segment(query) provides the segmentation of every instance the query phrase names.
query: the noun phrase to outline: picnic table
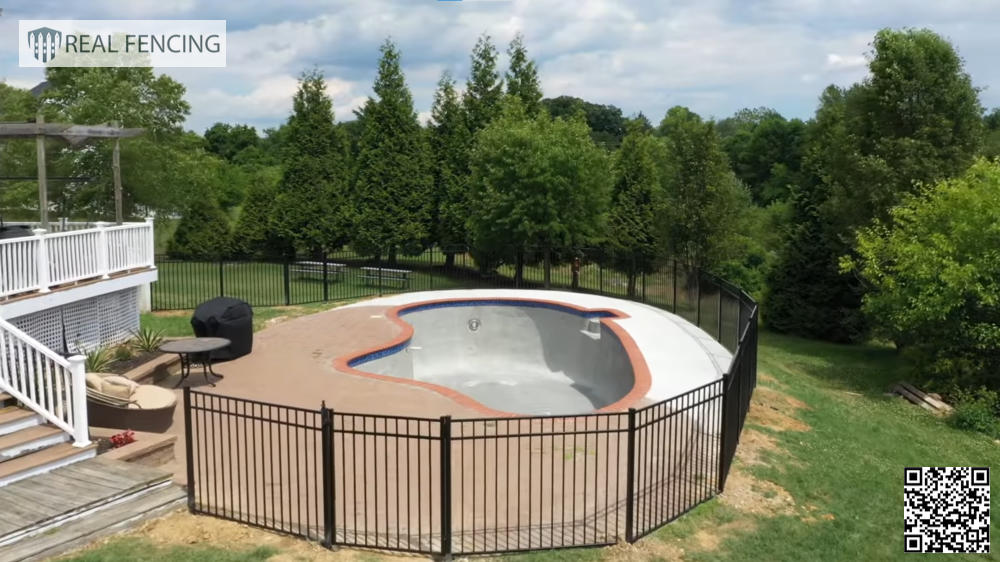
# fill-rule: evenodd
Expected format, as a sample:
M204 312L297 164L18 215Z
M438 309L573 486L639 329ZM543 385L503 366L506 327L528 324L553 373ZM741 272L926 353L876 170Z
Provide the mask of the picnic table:
M160 350L166 353L179 354L181 361L181 377L175 388L180 386L190 374L192 361L202 364L204 380L214 387L215 383L208 380L209 373L220 379L225 378L212 370L211 359L211 352L230 346L231 341L225 338L211 337L196 337L169 341L160 346Z
M361 278L365 280L366 284L377 282L380 283L400 283L401 288L407 288L412 270L379 268L377 267L361 267L362 274Z
M324 262L316 261L296 261L291 264L290 272L298 274L301 277L316 275L322 279ZM329 280L339 280L346 271L346 265L341 263L326 262L327 272L327 276Z

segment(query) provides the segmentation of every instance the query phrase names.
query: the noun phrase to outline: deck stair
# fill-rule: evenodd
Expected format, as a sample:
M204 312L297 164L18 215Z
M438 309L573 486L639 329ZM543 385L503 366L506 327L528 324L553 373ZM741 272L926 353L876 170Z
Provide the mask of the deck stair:
M8 394L0 393L0 487L71 463L93 457L96 453L96 445L92 444L85 447L76 447L71 443L72 437L61 429L50 424L44 423L42 416L22 407Z
M20 560L42 560L79 547L132 526L143 520L163 514L183 506L186 496L183 489L171 482L172 475L166 470L100 457L95 457L18 481L0 489L0 552L0 562Z

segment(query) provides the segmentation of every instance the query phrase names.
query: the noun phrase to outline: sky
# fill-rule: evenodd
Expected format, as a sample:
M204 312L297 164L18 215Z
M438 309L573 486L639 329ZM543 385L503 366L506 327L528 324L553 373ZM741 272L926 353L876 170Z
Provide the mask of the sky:
M948 38L958 49L986 107L1000 106L1000 66L994 63L1000 43L1000 11L995 0L597 0L287 0L263 2L244 0L90 0L86 2L46 0L0 0L0 78L12 86L31 87L43 79L42 70L17 67L17 20L22 19L227 19L229 60L225 69L157 69L185 84L191 112L185 127L201 132L215 122L246 123L261 129L285 122L300 73L316 66L325 73L338 120L349 120L370 94L377 66L379 45L390 36L402 51L404 69L420 118L427 119L437 79L448 69L463 85L468 73L470 51L481 33L491 35L502 53L515 33L523 33L530 56L536 60L545 96L573 95L595 103L619 105L627 116L641 111L657 123L670 106L684 105L707 117L723 118L744 107L770 106L788 117L810 118L823 88L830 84L846 86L864 78L871 37L882 27L928 27Z

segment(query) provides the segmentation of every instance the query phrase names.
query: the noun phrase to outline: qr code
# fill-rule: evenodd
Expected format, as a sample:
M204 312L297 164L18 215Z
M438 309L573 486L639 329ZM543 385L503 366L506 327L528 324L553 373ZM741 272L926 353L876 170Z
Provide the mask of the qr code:
M906 552L935 553L989 553L990 499L989 467L911 467L904 470L904 540Z

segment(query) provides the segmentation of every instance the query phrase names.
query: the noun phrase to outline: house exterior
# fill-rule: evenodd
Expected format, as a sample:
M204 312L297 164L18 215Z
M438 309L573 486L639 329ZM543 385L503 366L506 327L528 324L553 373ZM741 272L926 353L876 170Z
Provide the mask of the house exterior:
M116 225L105 223L63 223L48 231L38 228L21 228L0 233L0 485L92 456L96 453L89 439L83 354L93 349L124 343L138 327L140 310L149 306L149 285L158 278L154 262L153 223L149 221Z

